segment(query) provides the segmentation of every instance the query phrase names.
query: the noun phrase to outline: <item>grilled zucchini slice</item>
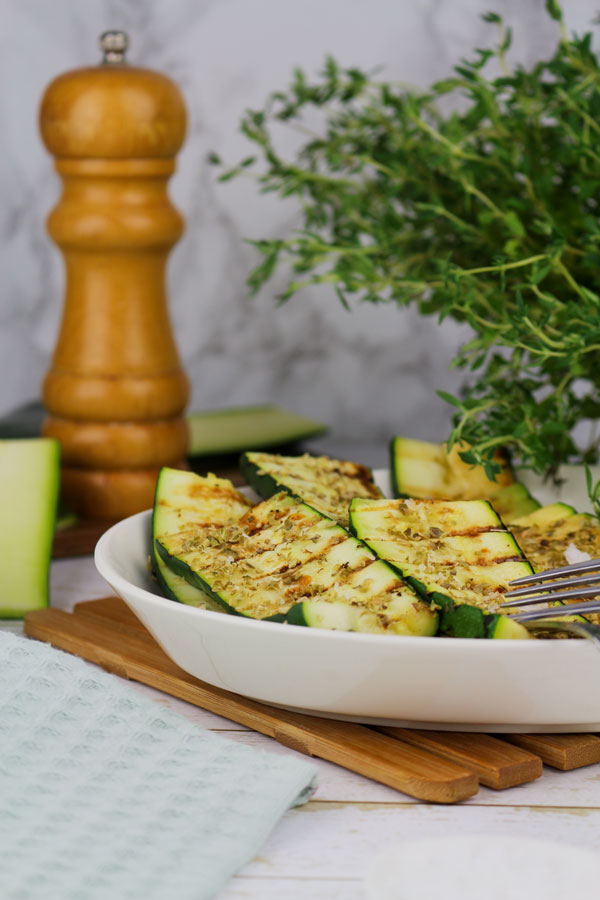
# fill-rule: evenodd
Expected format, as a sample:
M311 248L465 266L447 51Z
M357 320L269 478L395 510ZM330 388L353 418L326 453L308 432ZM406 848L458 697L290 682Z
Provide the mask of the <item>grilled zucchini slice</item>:
M531 573L532 569L513 536L506 529L488 501L455 501L404 499L374 501L355 498L350 504L350 521L352 531L370 547L379 557L392 565L420 595L441 608L440 632L458 637L493 637L501 635L496 611L508 582L513 579ZM524 638L529 635L521 625L510 630Z
M286 618L288 624L303 625L309 627L376 634L392 633L408 636L431 636L435 634L435 625L437 618L429 606L423 604L416 608L414 595L406 591L397 591L387 603L384 611L372 609L367 605L353 604L340 601L316 600L309 600L298 603L291 607Z
M530 493L527 487L521 482L514 483L500 488L494 493L489 498L493 507L503 521L509 525L517 519L531 514L540 509L540 503Z
M566 565L568 561L564 554L571 543L579 550L588 553L593 558L600 556L600 527L597 520L587 514L578 514L572 506L558 502L543 507L532 514L517 520L511 525L511 529L535 571L556 568Z
M185 604L221 611L221 607L216 605L203 590L191 585L181 576L172 571L156 551L156 540L162 540L165 536L194 528L200 533L208 533L239 520L250 507L250 502L236 490L231 482L211 474L203 477L188 471L164 467L159 472L156 487L152 521L153 545L153 566L158 581L166 595L172 599Z
M320 512L346 527L348 523L348 506L353 497L379 498L383 495L374 483L370 469L357 463L333 459L325 456L312 456L308 454L295 457L257 452L247 452L242 455L240 461L241 472L247 481L264 500L281 491L285 491L302 500Z
M455 444L448 453L445 445L395 436L390 443L390 467L393 493L395 497L406 496L428 499L486 499L501 488L513 483L514 479L504 456L498 455L497 461L502 465L502 471L494 482L489 480L482 467L469 465L462 460L459 454L469 448L464 444Z
M390 443L390 463L392 490L395 497L412 497L424 499L459 500L481 499L490 500L498 513L504 521L510 522L539 508L540 504L533 498L524 484L515 481L505 456L499 453L496 458L503 468L496 481L489 480L482 466L471 467L460 458L460 453L468 448L465 444L455 444L448 454L445 444L435 444L396 436Z
M567 551L569 547L574 547L581 552L588 553L591 558L600 557L600 528L598 520L588 514L579 514L572 506L559 502L542 507L532 514L517 520L510 528L536 572L563 566L569 562ZM600 625L600 613L591 613L583 616L564 617L564 620L587 621ZM563 605L568 601L557 601L556 605Z
M296 624L380 633L434 635L439 621L436 612L399 578L396 572L340 525L287 493L281 492L252 508L238 523L208 534L192 529L179 534L164 536L157 544L157 550L167 565L195 586L205 590L230 613L265 620L287 621Z
M543 530L559 522L576 514L575 508L562 502L556 502L537 509L526 515L514 519L511 523L514 528L537 527Z

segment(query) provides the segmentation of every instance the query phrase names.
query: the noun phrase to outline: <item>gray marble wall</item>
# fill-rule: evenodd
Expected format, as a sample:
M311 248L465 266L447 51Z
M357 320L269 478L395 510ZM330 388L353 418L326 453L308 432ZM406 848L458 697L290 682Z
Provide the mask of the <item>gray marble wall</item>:
M58 183L38 135L36 118L39 99L48 81L61 71L97 61L97 35L107 28L123 28L131 35L130 61L167 72L181 84L190 112L190 130L172 184L172 196L187 219L187 233L172 255L169 274L172 319L183 362L193 384L193 409L273 402L329 423L337 440L380 440L399 432L434 440L446 436L450 409L434 395L436 388L453 389L459 377L447 369L462 332L454 324L422 320L412 311L383 307L357 308L348 314L325 287L306 290L281 309L272 299L284 282L282 275L250 301L244 279L257 258L243 238L281 236L298 222L295 205L259 195L249 179L220 185L204 160L209 149L234 162L252 150L237 129L244 108L261 106L269 91L286 86L296 64L315 74L328 52L345 65L383 66L383 77L424 85L447 74L455 61L492 37L479 15L492 7L515 26L514 57L525 61L551 49L556 33L543 11L543 0L21 0L0 0L0 100L2 115L1 190L0 413L37 395L54 343L60 313L63 275L59 253L44 234L44 219L58 196ZM583 30L596 12L594 0L565 0L569 27Z

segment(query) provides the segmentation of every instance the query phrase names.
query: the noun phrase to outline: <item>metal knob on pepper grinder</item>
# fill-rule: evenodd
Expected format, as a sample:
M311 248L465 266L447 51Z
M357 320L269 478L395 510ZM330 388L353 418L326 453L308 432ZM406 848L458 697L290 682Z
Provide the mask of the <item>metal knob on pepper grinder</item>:
M189 440L184 412L190 389L180 363L169 318L165 281L166 257L183 232L183 219L169 199L166 186L185 136L186 110L179 88L164 74L126 64L125 57L128 41L124 32L112 31L101 35L102 65L65 72L48 85L40 106L41 135L64 185L61 198L47 220L48 233L63 252L66 284L62 320L52 362L43 384L43 400L47 413L42 433L60 439L62 450L62 496L66 506L87 517L118 519L151 506L158 469L163 465L183 466Z

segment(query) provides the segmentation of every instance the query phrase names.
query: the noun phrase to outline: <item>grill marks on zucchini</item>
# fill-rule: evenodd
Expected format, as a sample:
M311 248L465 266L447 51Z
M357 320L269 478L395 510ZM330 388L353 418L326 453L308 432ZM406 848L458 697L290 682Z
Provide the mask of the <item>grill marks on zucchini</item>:
M246 452L240 459L241 471L247 481L261 497L266 499L281 491L285 491L307 503L320 512L346 527L348 523L348 511L350 500L355 497L378 498L383 496L374 483L370 469L357 463L332 459L325 456L316 457L306 454L296 457L256 452Z
M532 570L514 539L488 501L384 500L365 467L324 457L284 457L262 453L246 453L241 465L252 487L271 498L253 507L227 480L164 468L158 482L153 522L155 565L167 594L180 601L250 617L325 628L380 633L508 638L529 636L521 626L496 611L508 581ZM347 532L349 501L353 528L359 539Z
M395 567L420 594L442 607L441 631L458 636L486 637L490 628L498 631L498 620L494 618L508 582L532 571L519 546L487 501L454 501L406 499L371 501L358 499L352 501L350 514L351 526L355 534L383 559Z
M343 528L302 502L282 492L254 507L238 523L207 535L193 530L165 537L156 545L164 561L193 584L204 589L229 612L260 619L287 620L292 623L377 633L435 634L438 615L406 585L396 573Z
M573 507L560 503L555 503L544 507L514 524L511 528L531 563L537 572L566 565L569 561L564 552L571 546L593 558L600 558L600 527L596 519L586 514L577 514ZM583 617L574 616L600 625L600 613L590 613Z
M198 537L202 534L208 535L218 528L237 522L251 506L250 502L236 490L231 482L211 474L203 477L188 471L162 467L157 480L152 522L153 540L153 567L160 585L167 596L181 603L220 611L221 607L215 605L204 591L190 584L182 576L171 570L157 552L155 540L193 528Z

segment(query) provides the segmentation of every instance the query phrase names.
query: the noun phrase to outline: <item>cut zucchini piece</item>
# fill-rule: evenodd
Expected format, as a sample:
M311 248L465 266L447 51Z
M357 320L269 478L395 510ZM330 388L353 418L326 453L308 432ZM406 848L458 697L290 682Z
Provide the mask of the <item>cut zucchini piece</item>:
M348 509L350 501L353 497L374 498L382 497L381 491L375 486L370 469L357 463L333 459L325 456L316 457L306 454L296 457L254 452L247 452L240 457L240 469L247 482L264 500L283 490L298 498L344 526L348 526Z
M546 569L561 567L569 562L567 549L573 547L594 557L600 555L600 529L597 522L587 514L578 514L572 506L559 502L543 507L529 515L519 519L510 526L537 573ZM561 620L588 621L600 625L600 615L592 613L585 616L561 616ZM564 601L557 601L555 605L564 605ZM556 633L550 633L548 637L556 637Z
M445 444L436 444L396 436L390 443L390 465L392 490L395 497L408 497L451 500L465 499L488 499L502 489L512 484L514 479L504 455L499 453L495 459L502 465L502 470L495 481L489 480L482 466L471 466L460 458L460 453L469 448L466 444L455 444L448 454Z
M530 639L532 636L528 630L520 623L504 615L495 614L485 617L486 623L487 637L495 639Z
M49 574L60 478L60 446L56 440L49 438L0 440L0 489L3 513L0 520L0 618L22 618L26 612L47 607L49 603Z
M496 612L509 581L533 572L515 539L506 529L488 501L454 501L406 499L371 501L357 498L350 503L350 522L352 531L384 560L394 567L417 592L441 609L440 632L458 637L481 637L495 636L495 627L490 634L485 616Z
M187 415L190 436L188 456L195 457L226 453L238 453L245 450L279 446L321 435L328 431L325 425L276 406L265 405L226 409L204 412L192 412Z
M157 544L157 550L167 565L195 586L205 590L230 613L254 618L301 623L323 628L325 621L335 621L338 628L385 633L431 635L436 633L438 615L401 580L393 569L378 559L366 546L329 518L285 492L281 492L248 511L238 523L207 535L193 530L163 537ZM317 601L332 607L324 617L324 607L303 606ZM357 613L339 610L347 606L357 609Z
M510 526L536 572L561 567L570 562L566 553L571 546L593 558L600 558L600 525L597 519L587 514L578 514L569 504L553 503ZM590 613L583 617L572 617L600 624L600 613Z
M395 459L399 459L403 458L430 461L435 462L445 467L447 464L447 455L445 445L433 443L421 440L401 437L396 437L392 439L391 450L393 450Z
M533 498L525 485L515 481L503 453L498 453L496 459L503 468L496 481L489 480L482 466L471 467L461 459L459 454L466 449L467 445L454 445L448 454L444 444L439 445L398 437L391 440L390 457L392 492L395 497L413 497L422 499L465 500L477 499L490 500L503 521L509 523L540 508L539 502Z
M540 507L526 515L518 517L512 520L509 524L519 527L523 527L536 526L543 529L576 514L575 508L562 502L556 502L554 503Z
M393 496L397 497L414 495L419 497L424 489L431 498L447 498L449 490L449 475L445 450L443 446L419 440L397 437L390 442L390 473Z
M494 455L494 461L500 465L501 469L494 480L489 479L483 466L470 464L461 459L460 454L468 450L469 446L466 442L454 444L448 453L447 459L453 482L462 485L459 496L464 499L488 499L495 495L501 489L515 483L505 452L499 451Z
M516 482L500 489L491 495L490 501L502 520L508 525L520 518L531 514L540 509L541 505L536 499L532 497L527 487L522 482Z
M156 550L155 541L172 534L192 529L202 533L208 533L218 528L238 521L250 507L250 502L236 490L231 482L211 474L203 477L188 471L164 467L159 472L156 488L152 522L153 542L153 561L156 577L166 595L172 599L185 604L220 611L221 607L215 604L205 592L191 585L181 576L170 570Z
M393 633L408 636L433 636L436 632L436 617L431 615L431 609L425 605L415 608L414 595L407 593L397 594L388 605L384 619L376 612L363 605L354 605L340 601L308 600L293 605L287 613L286 620L289 624L299 625L316 628L377 634Z

